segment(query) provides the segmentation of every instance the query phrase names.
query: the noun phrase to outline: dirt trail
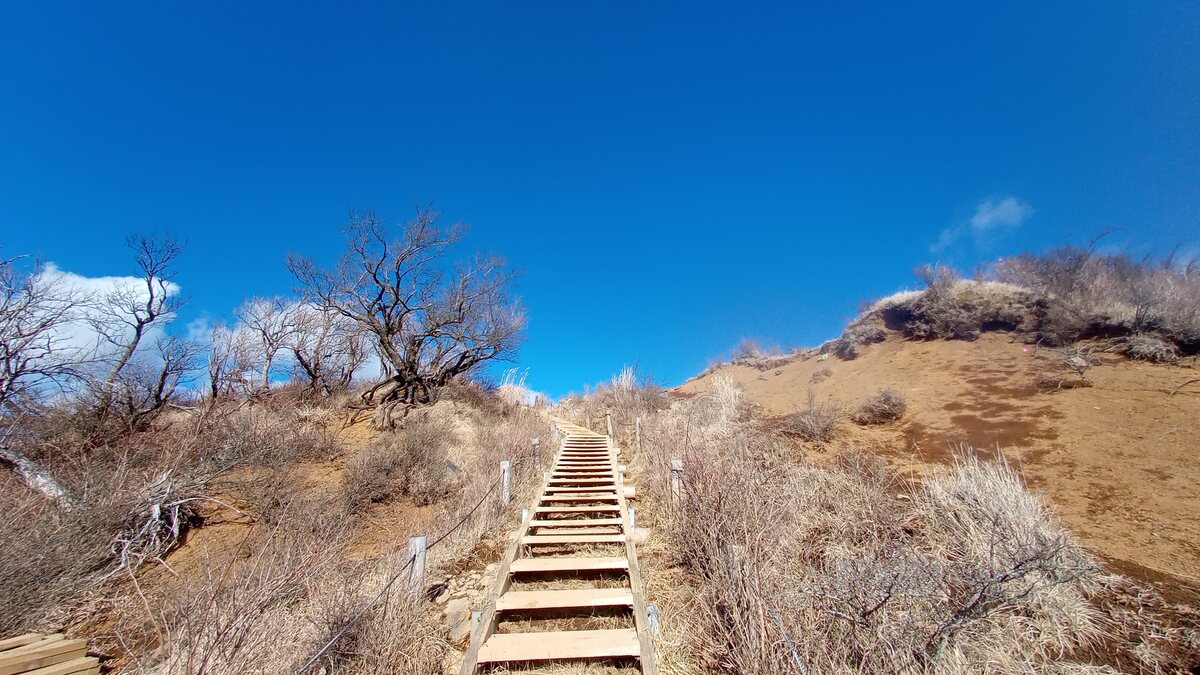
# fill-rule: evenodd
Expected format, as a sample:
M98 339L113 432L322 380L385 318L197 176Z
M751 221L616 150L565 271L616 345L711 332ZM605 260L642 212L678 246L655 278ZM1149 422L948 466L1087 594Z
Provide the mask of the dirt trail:
M681 394L706 391L714 375L727 373L744 385L750 397L767 415L782 415L806 405L810 391L816 399L835 399L851 410L878 388L892 387L905 393L910 409L901 424L866 429L847 422L843 445L871 448L886 455L899 466L918 473L934 470L951 459L959 443L967 443L983 454L1001 454L1021 470L1031 488L1042 493L1080 541L1125 572L1153 578L1156 572L1167 572L1193 585L1200 585L1200 418L1200 390L1170 394L1180 383L1197 376L1195 369L1140 363L1109 355L1087 373L1095 386L1050 392L1037 382L1047 371L1045 355L1003 333L987 333L976 341L909 342L894 334L853 361L811 358L763 371L747 366L727 366L679 387Z

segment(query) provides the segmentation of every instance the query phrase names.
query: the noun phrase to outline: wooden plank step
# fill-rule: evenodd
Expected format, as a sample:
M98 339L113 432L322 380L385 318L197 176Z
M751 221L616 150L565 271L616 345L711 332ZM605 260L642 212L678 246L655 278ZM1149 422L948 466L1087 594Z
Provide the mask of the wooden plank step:
M640 656L640 647L635 628L624 629L498 634L493 634L480 649L478 663L495 663L521 661L628 658Z
M547 536L562 535L566 536L587 535L597 535L616 534L615 530L619 531L619 526L604 526L606 527L586 528L556 527L548 527L538 528L537 536Z
M599 477L595 478L591 477L571 478L554 478L553 476L549 482L553 485L560 484L606 484L611 485L615 484L614 479L610 478Z
M68 640L57 639L49 642L45 641L6 652L0 656L0 675L14 675L38 668L62 663L85 656L88 642L84 639Z
M628 559L621 557L558 557L554 558L524 558L516 560L510 565L510 574L533 573L544 573L602 571L619 571L628 570Z
M576 493L615 494L615 485L610 483L606 486L595 486L587 487L554 485L546 487L545 492L553 494Z
M4 651L21 647L40 641L45 638L45 635L38 633L27 633L25 634L16 636L2 640L0 640L0 651Z
M541 502L574 502L578 503L599 502L617 502L618 498L615 492L611 494L596 495L560 494L543 495L539 500Z
M54 665L48 666L25 672L23 675L91 675L100 673L99 659L95 657L82 657Z
M631 607L634 599L629 588L609 588L605 589L541 590L529 591L510 591L497 598L496 607L497 612L576 608L590 609L602 607Z
M575 519L563 519L531 520L529 524L532 527L591 527L618 526L622 525L622 519L618 518L579 518Z
M625 534L603 534L595 535L571 534L569 535L527 535L521 539L524 545L547 545L570 544L623 544L625 540Z
M597 512L619 512L621 508L617 505L602 505L586 506L581 505L577 506L557 506L535 507L534 514L547 513L574 513Z

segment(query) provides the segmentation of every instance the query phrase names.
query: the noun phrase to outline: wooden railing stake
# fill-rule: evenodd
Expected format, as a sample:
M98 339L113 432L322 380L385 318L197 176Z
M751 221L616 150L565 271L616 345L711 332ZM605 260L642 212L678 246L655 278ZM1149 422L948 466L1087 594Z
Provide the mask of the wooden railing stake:
M501 498L502 504L506 505L511 502L511 460L504 460L500 462L501 480Z
M424 584L427 547L427 536L423 535L410 536L408 547L408 555L411 562L407 579L407 589L414 594L421 594Z
M673 502L678 503L682 499L684 487L683 486L683 468L684 470L683 460L677 458L671 460L671 492Z

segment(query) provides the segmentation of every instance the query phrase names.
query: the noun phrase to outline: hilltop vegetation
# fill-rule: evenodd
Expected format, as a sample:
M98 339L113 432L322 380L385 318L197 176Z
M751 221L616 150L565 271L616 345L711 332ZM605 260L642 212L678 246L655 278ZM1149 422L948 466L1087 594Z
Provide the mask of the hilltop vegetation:
M429 535L428 575L445 575L490 561L493 536L511 526L512 512L498 507L499 460L513 460L513 491L519 498L534 489L549 443L545 421L534 409L513 402L479 377L481 364L510 355L521 338L525 314L509 294L512 276L498 259L477 257L455 265L448 259L462 229L440 227L431 212L393 230L369 213L348 224L346 254L333 270L297 257L289 265L306 292L295 298L251 298L238 309L236 323L215 326L203 340L177 336L167 328L183 301L174 265L184 248L170 239L131 238L137 274L100 293L81 287L55 268L15 259L0 262L0 539L0 635L38 629L86 636L113 671L162 673L315 672L437 672L453 650L439 608L406 587L409 536ZM382 374L362 372L371 357L379 359Z

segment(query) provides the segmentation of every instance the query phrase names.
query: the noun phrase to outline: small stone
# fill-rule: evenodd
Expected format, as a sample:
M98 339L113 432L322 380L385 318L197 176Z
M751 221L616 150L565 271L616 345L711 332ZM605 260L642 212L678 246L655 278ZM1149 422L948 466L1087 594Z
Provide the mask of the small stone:
M458 644L469 638L470 630L471 604L466 598L456 598L447 604L445 611L448 627L448 636L451 644Z

